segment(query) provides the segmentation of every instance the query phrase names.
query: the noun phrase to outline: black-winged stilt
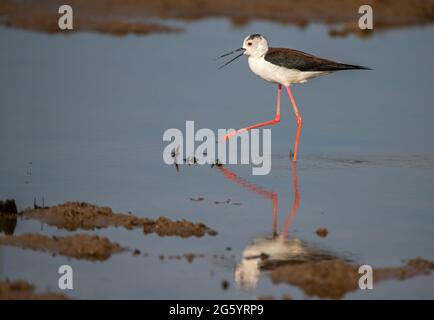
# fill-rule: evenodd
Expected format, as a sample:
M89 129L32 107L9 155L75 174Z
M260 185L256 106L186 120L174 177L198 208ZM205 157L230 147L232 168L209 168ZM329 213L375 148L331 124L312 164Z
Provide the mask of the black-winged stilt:
M285 87L292 105L297 121L297 129L293 157L293 162L297 161L298 144L302 125L302 118L291 91L290 85L296 83L304 83L313 78L323 75L342 70L361 69L368 70L369 68L356 65L344 64L321 58L299 51L293 49L281 48L272 48L268 46L268 42L266 38L259 34L253 34L248 36L244 39L242 47L219 57L220 58L242 51L243 52L218 68L220 69L243 55L248 56L248 63L252 72L261 78L269 82L278 84L277 105L276 117L272 120L252 125L229 133L224 136L224 140L228 139L242 132L256 128L276 124L280 122L280 107L281 87Z

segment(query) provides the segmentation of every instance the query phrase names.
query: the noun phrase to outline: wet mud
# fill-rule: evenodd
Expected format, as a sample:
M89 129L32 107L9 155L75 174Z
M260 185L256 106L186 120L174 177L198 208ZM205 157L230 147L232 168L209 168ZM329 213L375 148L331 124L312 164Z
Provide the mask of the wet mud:
M276 284L285 283L300 288L307 296L315 296L320 298L341 299L348 293L359 289L359 280L361 276L358 272L359 267L337 259L333 260L311 262L281 266L274 269L271 273L271 281ZM430 275L434 267L434 262L420 258L410 260L406 261L405 265L399 267L381 268L377 268L373 269L373 286L385 280L396 280L403 281L417 276Z
M74 231L80 229L87 230L91 230L110 227L123 227L130 230L134 228L140 227L148 223L152 222L152 220L127 214L118 213L114 213L110 207L101 207L83 202L66 202L66 203L46 208L25 210L22 214L23 218L37 220L47 223L49 226L54 226L60 229L65 229L69 231Z
M70 298L62 294L56 293L47 292L43 293L35 293L35 286L23 280L17 280L13 281L8 280L4 281L0 281L0 300L65 300Z
M322 228L318 228L315 232L318 236L323 238L327 236L329 232L327 228L321 227Z
M185 220L174 221L168 218L164 217L160 217L155 220L145 224L144 223L143 230L145 234L154 233L162 237L167 236L178 236L183 238L187 238L193 236L198 237L202 237L205 235L213 236L217 235L217 231L213 230L202 223L195 223Z
M155 220L143 217L138 217L131 214L115 213L108 207L100 207L95 205L82 202L66 202L66 203L46 208L25 210L22 214L23 218L37 220L58 228L73 231L80 229L87 230L91 230L110 227L122 227L131 230L135 228L142 228L145 234L155 233L160 236L200 237L206 235L215 236L217 232L202 223L196 223L186 220L174 221L165 217L160 217Z

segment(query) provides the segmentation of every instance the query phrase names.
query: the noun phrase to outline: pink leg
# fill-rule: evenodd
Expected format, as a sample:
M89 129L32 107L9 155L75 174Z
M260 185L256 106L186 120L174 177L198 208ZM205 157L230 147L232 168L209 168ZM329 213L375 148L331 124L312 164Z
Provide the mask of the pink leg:
M223 140L229 139L234 136L245 131L251 130L252 129L275 124L280 122L280 106L281 90L281 86L279 83L278 87L277 102L277 109L275 119L257 124L244 128L237 130L227 134L223 137Z
M295 143L294 150L293 162L297 162L297 155L299 142L300 132L302 125L302 118L300 114L297 106L294 99L289 85L285 86L289 97L293 108L294 110L297 121L297 130Z

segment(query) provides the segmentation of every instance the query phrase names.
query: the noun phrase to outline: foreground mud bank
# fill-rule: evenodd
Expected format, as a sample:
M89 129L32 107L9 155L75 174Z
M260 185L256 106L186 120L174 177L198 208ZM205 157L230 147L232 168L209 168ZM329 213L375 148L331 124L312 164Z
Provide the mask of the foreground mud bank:
M73 232L80 230L92 230L111 227L122 227L128 230L141 228L145 234L155 233L159 236L176 236L184 238L193 237L202 237L206 235L214 236L218 233L202 223L196 223L186 220L174 221L165 217L160 217L155 220L143 217L138 217L131 214L115 213L108 207L102 207L82 202L67 202L56 206L30 209L18 213L14 200L0 201L0 232L6 235L0 237L0 245L4 245L37 251L47 252L53 255L60 255L73 258L94 261L105 261L114 254L126 251L132 251L134 256L140 255L142 251L125 247L102 236L87 234L74 234L66 236L48 236L34 233L28 234L13 235L17 221L20 218L40 221L56 228ZM196 256L186 255L187 261L192 261Z
M0 246L10 246L21 249L47 253L46 259L59 255L74 259L105 263L115 254L128 252L134 256L150 256L138 249L127 248L102 236L90 233L80 234L78 230L92 230L101 228L118 227L124 228L126 233L133 229L143 230L144 234L153 233L161 236L200 237L207 235L214 235L215 231L203 224L186 221L173 221L164 217L154 220L129 214L115 213L110 208L79 202L69 202L55 206L18 211L13 200L0 202L0 216L6 216L5 221L14 221L15 224L22 219L29 219L43 222L57 228L68 231L67 235L51 236L37 233L13 234L13 230L4 228L0 230ZM183 260L191 264L198 259L210 260L213 265L222 265L234 267L235 282L246 289L254 289L262 272L276 285L286 284L300 289L305 296L329 299L342 299L348 293L359 290L359 264L346 257L309 244L295 238L283 240L279 237L255 239L244 251L241 262L237 263L235 255L213 254L205 249L202 253L189 252L182 254L152 254L154 259L158 258L163 265ZM434 261L418 258L403 262L402 266L373 268L373 287L386 280L402 281L416 277L431 275L434 268ZM24 281L2 281L0 285L0 299L64 299L64 296L50 293L36 293L32 285ZM221 290L228 290L232 284L224 278L221 283ZM232 251L232 247L227 246L225 251ZM124 259L124 255L120 255L119 259ZM210 277L215 273L211 269Z
M67 203L45 208L25 210L22 214L23 218L37 220L58 228L73 231L81 229L86 230L91 230L110 227L122 227L131 230L135 228L142 228L145 234L155 233L160 236L201 237L205 235L215 236L218 233L204 224L191 222L186 220L174 221L166 217L160 217L155 220L143 217L135 216L131 214L115 213L108 207L101 207L82 202L65 202Z
M0 300L65 300L70 298L62 294L49 292L43 293L35 293L35 286L23 280L17 280L13 281L7 280L5 281L0 281Z
M329 33L333 36L345 36L349 34L355 34L359 36L368 36L372 34L358 29L359 7L366 4L373 7L375 21L374 30L378 31L403 27L420 26L433 23L434 19L434 2L429 0L386 0L382 1L364 0L330 0L326 1L308 0L303 1L291 0L253 0L249 1L237 0L226 0L218 1L206 0L198 2L193 0L177 1L135 0L116 1L104 0L86 1L72 0L67 3L72 6L75 14L74 23L74 29L80 31L100 32L115 35L136 34L145 35L157 32L177 32L182 30L166 23L145 22L149 20L162 19L160 20L176 19L186 21L192 21L208 18L227 18L236 26L242 26L254 20L262 20L293 25L304 27L311 23L321 23L329 25ZM60 32L57 23L58 16L57 9L65 2L58 0L37 0L23 1L5 0L0 5L1 24L6 26L51 33Z

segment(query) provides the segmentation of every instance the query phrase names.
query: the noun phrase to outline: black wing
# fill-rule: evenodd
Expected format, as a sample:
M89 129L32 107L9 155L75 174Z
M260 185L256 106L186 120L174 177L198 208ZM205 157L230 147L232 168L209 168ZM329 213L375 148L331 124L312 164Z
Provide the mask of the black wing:
M353 69L370 69L365 67L355 65L343 64L335 62L330 60L319 58L309 54L299 51L291 49L281 48L269 48L265 56L265 60L273 64L284 67L290 69L294 69L302 71L333 71Z

